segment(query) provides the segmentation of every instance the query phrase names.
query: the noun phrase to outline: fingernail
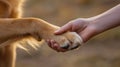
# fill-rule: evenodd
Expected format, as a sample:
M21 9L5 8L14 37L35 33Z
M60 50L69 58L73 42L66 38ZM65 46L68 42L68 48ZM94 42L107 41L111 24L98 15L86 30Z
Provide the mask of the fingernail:
M56 44L54 44L54 47L60 47Z
M48 42L51 40L48 39L44 41Z
M56 41L55 40L51 40L52 43L56 43Z

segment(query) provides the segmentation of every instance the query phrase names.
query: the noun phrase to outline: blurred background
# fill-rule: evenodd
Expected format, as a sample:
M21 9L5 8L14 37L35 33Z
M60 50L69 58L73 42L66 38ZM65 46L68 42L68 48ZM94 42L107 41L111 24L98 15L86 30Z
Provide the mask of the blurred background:
M71 51L70 51L63 53L58 53L53 50L50 48L44 43L43 44L38 50L31 49L28 53L22 50L18 50L17 67L120 67L120 27L118 27L103 33L93 38L86 43L81 47L78 49ZM99 14L115 6L120 3L120 0L27 0L24 6L23 7L24 13L24 17L35 17L43 19L49 22L50 23L60 26L64 25L65 24L71 20L78 18L86 18L94 16Z

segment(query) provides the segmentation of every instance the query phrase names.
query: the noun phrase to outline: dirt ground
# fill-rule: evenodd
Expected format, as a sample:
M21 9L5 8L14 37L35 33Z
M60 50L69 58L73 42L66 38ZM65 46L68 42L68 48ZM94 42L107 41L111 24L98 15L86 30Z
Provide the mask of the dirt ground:
M18 54L17 63L16 67L120 67L120 27L117 27L117 28L110 30L99 35L93 38L79 48L72 51L69 51L64 53L60 53L56 52L50 48L44 43L43 44L38 50L31 49L29 52L31 53L28 53L22 50L18 49ZM103 12L120 3L120 0L29 0L25 3L27 3L24 7L25 12L24 13L24 17L35 17L43 19L49 22L50 23L61 26L68 22L69 21L76 18L81 18L79 17L85 18L97 15Z

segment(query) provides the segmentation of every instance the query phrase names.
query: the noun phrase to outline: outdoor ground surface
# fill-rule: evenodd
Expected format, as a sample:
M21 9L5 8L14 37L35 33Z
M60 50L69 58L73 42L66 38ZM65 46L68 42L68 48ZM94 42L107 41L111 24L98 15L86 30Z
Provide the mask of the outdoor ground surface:
M117 28L110 30L93 38L78 49L71 51L63 53L58 53L53 50L46 45L45 43L37 50L32 49L30 50L30 54L22 50L18 50L17 67L120 67L120 27L117 27ZM83 17L81 18L85 17L85 18L94 16L99 14L103 12L120 3L120 0L29 0L26 3L25 7L24 5L24 17L35 17L43 19L53 24L61 26L68 22L68 21L72 20L76 18Z

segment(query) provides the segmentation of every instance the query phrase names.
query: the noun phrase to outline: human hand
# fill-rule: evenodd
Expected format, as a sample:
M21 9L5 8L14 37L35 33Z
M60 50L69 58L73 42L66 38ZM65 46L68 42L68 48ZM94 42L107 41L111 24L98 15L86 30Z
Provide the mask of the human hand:
M95 36L95 28L94 24L89 23L92 22L91 19L78 18L80 19L76 19L71 21L60 28L59 30L55 31L54 35L55 33L55 35L59 35L64 33L68 31L75 32L78 34L79 34L79 35L83 40L83 42L85 42L90 39L94 34ZM67 49L61 48L60 49L59 44L56 44L58 43L54 41L56 40L47 40L48 45L53 49L59 52L64 52L69 50Z

